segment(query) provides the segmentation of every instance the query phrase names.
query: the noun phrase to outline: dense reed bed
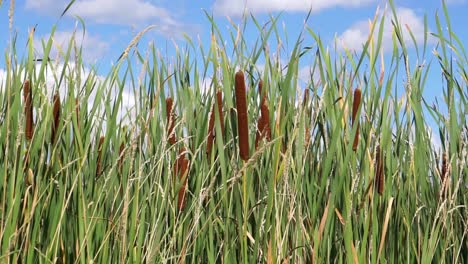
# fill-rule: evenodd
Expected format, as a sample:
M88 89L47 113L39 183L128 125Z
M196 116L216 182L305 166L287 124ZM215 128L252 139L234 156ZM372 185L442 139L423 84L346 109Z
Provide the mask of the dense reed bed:
M437 104L422 96L429 69L411 64L410 45L401 39L403 27L393 16L394 42L389 65L380 64L382 20L371 21L373 30L361 52L329 51L316 33L306 26L302 34L315 40L313 46L304 46L300 38L294 43L285 63L270 54L264 46L277 39L270 34L278 30L274 18L266 26L258 26L259 44L250 49L241 44L232 51L218 44L226 42L214 23L211 47L188 45L190 52L178 53L175 65L165 61L153 47L147 60L126 51L107 77L86 71L80 56L72 57L67 53L54 65L62 82L48 88L45 76L48 62L34 63L32 41L28 43L29 54L16 64L7 63L7 77L0 90L0 263L7 263L402 263L464 263L468 262L467 215L468 194L467 57L454 32L442 30L444 23L450 31L449 19L436 17L439 26L433 35L438 42L432 54L422 54L418 61L431 57L443 73L441 83L431 85L443 90L443 97ZM300 84L297 73L303 60L311 68L311 77ZM50 39L44 46L44 57L48 57L52 43ZM138 63L145 65L137 78L133 68ZM212 76L198 65L204 65L220 75ZM127 98L134 98L131 109L124 108ZM207 87L199 86L208 77L214 81ZM234 28L232 36L243 35L239 28ZM5 57L16 58L14 47ZM209 56L191 57L197 51ZM134 49L140 35L128 47Z

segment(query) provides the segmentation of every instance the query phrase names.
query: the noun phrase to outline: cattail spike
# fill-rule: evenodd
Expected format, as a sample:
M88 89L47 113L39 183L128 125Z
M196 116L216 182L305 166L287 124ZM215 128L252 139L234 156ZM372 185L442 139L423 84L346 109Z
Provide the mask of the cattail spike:
M105 139L104 135L103 137L102 135L99 140L98 147L97 158L96 173L96 177L99 177L102 173L102 150Z
M448 168L447 155L446 153L443 153L442 160L442 166L441 173L440 178L441 176L441 182L444 182L448 172Z
M223 119L224 119L222 111L222 91L218 89L216 96L216 100L212 108L211 114L210 115L208 133L207 146L207 150L206 150L208 157L210 157L213 144L214 144L215 134L215 114L216 104L217 106L218 112L221 128L222 135L224 138L224 124Z
M188 174L189 166L189 161L186 157L185 153L186 149L185 148L181 148L179 152L179 156L176 161L176 163L174 167L175 171L175 175L179 175L179 180L183 181L183 182L178 192L178 203L177 203L179 211L183 210L185 206L185 194L187 187Z
M261 95L260 110L260 114L261 114L257 124L257 131L256 135L255 148L257 149L259 145L259 142L265 137L269 142L271 139L271 132L270 123L269 110L268 108L266 92L263 91L263 82L260 80L258 87L259 93Z
M30 84L29 80L25 80L24 84L23 85L23 93L24 101L25 123L26 121L25 128L25 134L26 138L28 141L32 140L32 139L34 132L33 109L32 102L32 92L30 88Z
M303 106L306 107L308 103L310 95L310 90L306 88L304 91L303 98Z
M354 127L355 122L357 122L356 134L355 135L353 145L353 151L356 151L357 149L359 138L359 126L360 128L359 120L356 121L356 117L358 116L358 112L361 101L361 89L357 88L354 92L352 118L352 126Z
M213 143L214 141L214 136L215 114L215 105L213 105L212 110L210 114L208 132L207 147L206 151L209 158L210 157Z
M166 109L167 121L169 141L170 145L174 145L176 142L175 132L174 131L175 123L173 111L173 99L170 97L166 99Z
M257 122L257 127L255 143L255 149L257 150L259 146L260 141L263 139L263 132L261 131L264 131L265 125L263 122L263 118L261 117L260 116Z
M78 129L80 129L80 109L79 100L77 97L75 100L75 110L77 122Z
M376 151L375 159L376 159L375 163L376 173L375 180L376 178L377 190L380 196L381 195L382 195L384 190L384 186L385 180L383 162L383 156L381 152L380 146L377 146Z
M124 142L122 142L119 148L119 154L118 167L119 173L122 173L123 161L124 161L125 153L125 146Z
M56 137L60 123L60 109L61 105L60 101L60 97L58 93L56 93L53 98L53 117L51 141L53 145L54 144L56 140Z
M239 149L241 159L245 161L249 160L249 152L248 129L248 119L246 97L246 90L244 74L241 70L235 74L235 90L236 102L238 125Z
M261 114L263 126L262 134L266 137L267 141L270 141L271 139L270 117L268 106L266 102L266 99L264 99L262 104L261 107Z
M220 123L222 135L224 138L224 132L225 134L224 127L224 117L222 109L222 99L223 95L221 90L218 90L217 93L217 100L216 102L218 107L218 111Z

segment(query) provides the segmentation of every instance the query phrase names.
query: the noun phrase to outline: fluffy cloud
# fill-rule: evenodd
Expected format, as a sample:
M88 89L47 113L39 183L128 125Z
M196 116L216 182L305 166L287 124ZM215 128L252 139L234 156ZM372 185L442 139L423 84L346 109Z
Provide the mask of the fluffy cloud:
M375 0L291 0L287 1L283 0L216 0L213 7L215 13L223 15L230 15L237 16L241 15L245 12L252 13L265 13L278 11L301 12L306 12L310 10L317 12L324 9L336 7L357 7L369 4L375 2Z
M137 25L156 24L160 32L171 34L175 32L180 32L185 26L180 23L167 9L158 6L144 0L83 0L75 2L67 12L68 15L79 16L88 21L105 24L124 25ZM70 1L66 0L26 0L26 8L32 10L42 13L56 16L60 15Z
M84 83L75 83L73 87L68 86L68 80L66 79L61 83L60 87L57 87L57 82L63 70L65 70L65 76L81 76L81 82L83 82L90 76L94 76L94 80L96 81L96 87L98 87L107 79L103 76L98 75L93 71L85 67L78 68L74 63L69 63L66 65L60 62L50 62L44 72L45 83L37 90L35 90L35 96L40 96L38 95L48 98L52 101L53 95L58 90L62 103L69 93L69 89L74 89L75 96L79 91L79 87L83 87ZM117 120L121 121L125 124L132 124L136 117L136 103L138 99L129 84L123 86L122 95L122 99L117 116ZM95 117L96 122L101 122L104 116L104 100L108 100L110 98L117 98L120 88L115 85L115 86L105 89L105 94L110 91L110 97L101 97L99 102L96 102L98 105L98 110ZM87 109L88 113L97 100L95 88L89 95L87 102L82 102L82 109ZM0 95L5 91L6 71L0 68ZM42 64L36 64L36 73L39 73ZM20 80L24 80L25 72L22 72L20 76ZM33 116L37 115L36 108ZM105 122L103 128L105 131ZM0 122L2 117L3 118L0 114Z
M97 35L91 35L88 33L83 34L83 30L79 30L75 32L69 31L60 31L56 32L53 36L53 45L49 57L53 59L66 52L70 43L70 41L74 35L74 40L78 48L82 47L82 57L84 61L94 63L106 53L109 48L109 43L103 40ZM42 43L42 39L46 44L50 37L50 35L48 34L38 38L34 42L34 46L40 57L43 53Z
M398 19L402 28L404 41L410 46L413 42L406 26L410 28L418 44L422 44L424 40L424 21L423 17L417 15L412 9L406 8L398 8L396 11ZM353 25L348 29L338 36L337 41L340 46L352 50L360 50L368 38L370 30L369 21L359 21ZM385 19L383 33L383 46L385 52L392 48L392 36L394 29L391 21L393 18L393 12L387 11L383 14L386 16ZM430 43L435 40L428 36L428 42ZM376 38L377 37L378 25L374 32Z
M145 22L157 20L166 24L176 24L167 10L156 6L148 2L140 0L86 0L76 2L72 7L70 13L78 15L86 19L91 19L99 23L114 24L137 24L141 22Z

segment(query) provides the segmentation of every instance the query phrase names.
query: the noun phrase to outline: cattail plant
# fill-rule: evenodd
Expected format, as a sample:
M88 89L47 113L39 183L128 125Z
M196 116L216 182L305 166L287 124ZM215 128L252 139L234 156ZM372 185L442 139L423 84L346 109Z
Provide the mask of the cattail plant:
M243 71L238 71L235 75L235 90L236 102L238 125L239 149L241 159L245 161L249 160L249 152L248 129L248 119L246 97L246 89L244 75Z
M61 106L60 97L58 93L58 92L54 95L53 100L53 114L52 127L51 132L52 130L51 137L51 141L53 145L55 143L58 130L60 123L60 110Z
M264 129L265 125L264 125L262 116L260 116L257 121L257 128L255 142L255 148L257 151L260 142L262 139L262 132Z
M353 145L353 151L356 151L357 149L359 138L359 126L360 128L359 120L356 121L356 117L357 117L359 108L361 101L361 89L357 88L354 92L353 104L352 115L352 127L354 127L355 123L356 122L357 122L356 134L355 135Z
M305 130L305 146L308 146L310 143L311 137L310 130L310 126L311 125L307 124ZM303 100L303 108L306 109L308 104L309 98L309 96L310 90L306 88L304 91ZM308 117L310 118L311 113L307 113L310 115Z
M98 147L97 158L96 173L96 177L99 177L102 173L102 150L105 139L104 135L103 137L102 135L99 140Z
M446 180L446 176L447 178L449 167L448 169L448 164L447 155L444 150L444 152L442 156L441 172L440 174L441 186L442 186L440 190L440 196L444 196L445 194L445 190L447 185Z
M215 137L215 113L216 105L217 105L222 135L224 138L224 125L223 118L224 120L222 109L222 91L218 89L216 96L216 100L212 108L212 110L210 116L208 132L207 146L207 150L206 150L208 157L211 155L211 152Z
M378 145L376 149L375 160L375 171L376 171L375 175L376 187L379 194L380 195L382 195L384 190L384 184L385 180L384 176L383 157L382 153L381 152L380 145Z
M169 141L170 145L174 145L176 143L176 139L174 130L175 124L175 120L173 112L173 99L170 97L166 99L166 108L167 122L168 130L167 135L168 133Z
M263 84L261 79L258 86L259 94L261 95L260 112L261 116L259 118L257 125L257 131L256 135L255 148L257 149L260 141L264 138L268 141L272 140L271 139L271 135L270 120L269 112L266 95L266 92L263 92Z
M77 126L79 130L80 128L80 109L79 100L77 97L75 100L75 110L77 122Z
M448 169L447 154L444 152L442 156L442 161L440 179L443 184L445 180L448 173Z
M123 163L125 155L125 144L123 141L120 145L119 150L118 168L118 170L121 175L122 171Z
M174 168L175 173L174 174L179 176L179 180L183 183L182 184L178 192L178 203L177 203L179 211L183 210L185 206L185 194L187 186L188 173L189 167L189 161L186 157L186 153L185 155L186 150L185 148L181 148L179 152L179 156L176 161Z
M30 84L29 80L25 80L23 86L24 108L25 118L26 122L25 127L25 135L27 140L29 141L32 139L34 131L33 111L32 100L32 92L30 88Z
M28 168L27 170L26 177L25 181L27 186L29 186L33 185L34 181L34 176L33 172L31 168Z

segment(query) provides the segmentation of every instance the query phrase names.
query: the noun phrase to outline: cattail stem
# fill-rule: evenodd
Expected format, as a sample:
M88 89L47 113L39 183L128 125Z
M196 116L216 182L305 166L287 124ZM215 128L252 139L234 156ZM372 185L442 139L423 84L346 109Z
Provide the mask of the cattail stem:
M235 90L236 102L238 125L239 147L240 157L246 162L249 158L249 151L248 128L248 119L246 97L246 89L244 77L244 72L240 71L235 74Z
M53 121L52 126L51 141L53 145L55 143L58 130L60 123L60 108L61 106L60 97L58 93L56 93L53 98Z
M32 91L30 88L30 84L29 80L25 80L23 86L24 108L26 123L25 126L25 134L26 138L28 141L32 140L32 139L34 132L33 109L32 102Z
M175 123L173 111L173 99L170 97L166 99L166 108L167 122L168 130L167 135L168 133L169 141L170 145L174 145L176 142L175 132L174 131Z
M353 151L356 151L357 149L359 138L359 129L360 127L359 120L356 121L356 117L358 116L358 112L361 101L361 89L357 88L354 92L352 118L352 125L354 128L355 122L357 122L356 133L354 138L353 147Z

